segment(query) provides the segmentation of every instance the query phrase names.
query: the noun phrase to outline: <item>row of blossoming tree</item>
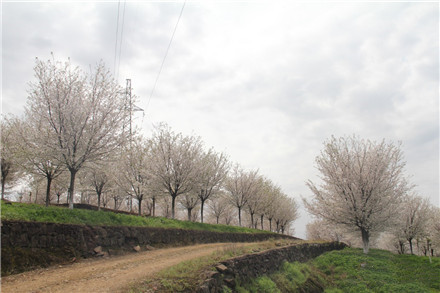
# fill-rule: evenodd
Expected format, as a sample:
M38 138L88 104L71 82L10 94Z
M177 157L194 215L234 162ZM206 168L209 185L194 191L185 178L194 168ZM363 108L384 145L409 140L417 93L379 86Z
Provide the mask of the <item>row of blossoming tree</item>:
M218 223L220 217L230 218L224 222L231 223L231 206L235 209L239 226L243 225L242 220L243 213L247 214L246 221L248 226L280 232L287 232L292 222L298 217L297 204L269 179L255 170L248 171L230 162L227 155L205 147L200 137L175 132L164 123L155 126L151 137L146 137L131 131L130 110L123 90L115 81L102 63L98 64L93 72L87 73L70 63L53 60L43 61L37 59L34 69L35 81L30 83L28 101L23 117L2 117L2 145L1 166L2 200L5 194L5 187L13 186L18 178L29 178L34 185L41 185L44 180L45 190L44 203L48 205L57 198L58 204L63 195L72 210L78 200L90 202L90 194L94 194L98 208L109 205L111 199L114 203L114 208L132 210L136 207L139 215L146 214L156 216L156 206L161 207L162 215L177 218L176 210L186 210L188 220L194 219L194 211L198 210L203 223L206 208ZM34 199L37 200L38 187L34 192Z

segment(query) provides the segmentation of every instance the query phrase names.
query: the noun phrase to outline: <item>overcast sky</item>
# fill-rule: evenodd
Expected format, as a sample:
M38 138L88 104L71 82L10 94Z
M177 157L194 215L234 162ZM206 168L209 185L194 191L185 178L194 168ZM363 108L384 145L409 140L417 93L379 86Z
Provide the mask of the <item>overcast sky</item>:
M415 3L279 2L187 2L153 95L150 99L151 92L184 2L145 2L19 3L2 1L2 112L22 115L27 96L27 83L33 80L34 58L49 59L51 51L60 61L70 57L72 62L86 70L102 59L124 87L126 78L131 78L134 93L140 98L137 105L146 111L136 113L136 122L147 136L151 133L153 123L166 122L176 131L201 136L207 146L227 153L233 161L248 169L257 168L296 200L312 195L303 182L309 179L318 181L314 161L328 137L356 134L363 138L401 142L407 164L406 170L420 195L429 198L433 204L439 206L439 4L435 2ZM295 225L297 236L305 237L305 223L311 219L302 208L302 217Z

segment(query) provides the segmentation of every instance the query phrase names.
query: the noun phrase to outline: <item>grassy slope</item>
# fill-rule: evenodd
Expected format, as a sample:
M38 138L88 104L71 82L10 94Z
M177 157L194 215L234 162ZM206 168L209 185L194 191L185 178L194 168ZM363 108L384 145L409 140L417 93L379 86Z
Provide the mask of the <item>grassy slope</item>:
M361 249L347 248L341 251L334 251L323 254L307 264L296 263L284 265L281 271L268 277L264 276L255 280L251 283L239 288L239 292L295 292L301 292L300 288L306 291L315 284L319 284L325 288L325 292L385 292L440 292L440 258L433 258L431 263L428 257L409 255L397 255L381 250L370 250L369 255L364 255Z
M160 217L143 217L120 214L104 211L96 211L76 209L71 210L66 208L58 207L46 207L35 204L29 204L11 203L5 204L2 200L1 205L1 220L15 220L58 223L69 224L91 225L110 226L131 226L146 227L169 228L175 228L191 230L204 230L218 232L245 233L269 233L271 232L240 227L224 225L218 225L204 224L195 222L174 220Z
M424 257L412 255L397 255L387 251L371 249L368 255L364 255L361 249L346 249L338 253L334 251L317 258L313 263L318 269L325 273L338 290L331 291L334 292L440 292L440 258L433 258L431 263L428 257Z
M294 243L305 242L301 240L272 240L274 239L256 243L232 244L222 249L215 252L211 255L196 259L183 262L177 265L162 271L156 276L133 284L129 290L130 293L157 292L165 292L169 293L176 292L195 292L200 284L207 279L206 271L215 271L215 265L222 261L240 256L246 254L258 252L277 247L281 245L289 245Z

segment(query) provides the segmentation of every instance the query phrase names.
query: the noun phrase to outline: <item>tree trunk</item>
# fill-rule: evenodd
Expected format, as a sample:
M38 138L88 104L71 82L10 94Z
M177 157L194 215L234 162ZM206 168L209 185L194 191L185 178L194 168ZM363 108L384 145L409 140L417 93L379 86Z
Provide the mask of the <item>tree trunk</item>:
M143 198L142 199L143 195L142 194L142 197L138 198L138 215L141 216L141 214L142 206L141 206Z
M251 220L251 225L250 225L252 229L254 226L254 216L253 218L254 214L255 213L250 212Z
M50 193L52 178L52 176L47 176L47 184L46 195L46 199L45 206L48 207L50 202Z
M172 208L171 206L172 219L175 219L175 202L176 196L174 195L172 195Z
M412 238L408 238L410 239L407 239L409 243L410 251L411 254L413 254L413 251Z
M100 205L101 201L101 193L97 193L98 201L98 211L100 211L100 207L101 203Z
M205 200L202 199L201 202L200 210L201 216L201 223L203 223L203 209Z
M261 224L261 230L264 230L263 223L263 221L264 215L261 215L261 220L260 218Z
M272 232L272 218L269 218L269 221L270 227L269 231Z
M405 249L404 242L399 240L398 242L399 244L399 254L403 254L405 253Z
M219 217L221 216L216 216L216 223L219 224Z
M5 188L6 179L9 172L9 168L6 162L2 159L1 160L1 199L4 200Z
M225 223L226 225L230 225L231 221L232 221L232 217L227 215L225 218Z
M4 200L5 186L5 180L2 180L1 183L1 199Z
M188 213L188 221L191 221L191 218L192 208L189 208L187 209Z
M363 246L363 250L364 254L368 254L369 250L369 231L364 230L366 229L361 229L362 238Z
M74 190L75 178L77 171L72 169L70 171L70 185L68 191L69 205L69 209L73 209L74 207Z
M238 211L239 223L240 228L242 226L241 223L241 207L238 207Z
M152 199L152 216L155 217L155 200L156 200L154 196Z

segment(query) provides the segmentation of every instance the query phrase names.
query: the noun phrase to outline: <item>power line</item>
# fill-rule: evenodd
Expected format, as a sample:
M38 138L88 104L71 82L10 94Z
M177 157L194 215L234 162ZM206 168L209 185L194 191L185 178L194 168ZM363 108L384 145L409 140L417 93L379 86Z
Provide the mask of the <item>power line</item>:
M120 1L118 1L118 10L117 21L115 42L114 63L114 72L113 74L117 82L119 77L119 72L121 57L122 46L124 29L125 15L126 0L124 2L122 20L122 24L120 25ZM120 38L119 35L119 28L121 26ZM119 45L119 56L118 53L118 43Z
M115 45L114 60L114 69L113 76L116 76L116 61L117 53L118 35L119 23L120 5L120 0L118 3L117 26L116 27Z
M118 66L118 70L116 78L116 80L118 80L119 74L120 65L121 57L122 46L123 40L124 24L125 18L125 14L126 0L124 2L123 14L122 19L121 31L120 44L119 55Z
M161 73L166 59L170 48L176 31L180 21L181 17L183 13L184 8L186 4L186 0L185 0L183 4L176 24L169 43L164 57L162 62L158 73L151 92L150 95L147 105L146 110L148 110L149 104L152 97L158 81L159 77Z

